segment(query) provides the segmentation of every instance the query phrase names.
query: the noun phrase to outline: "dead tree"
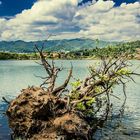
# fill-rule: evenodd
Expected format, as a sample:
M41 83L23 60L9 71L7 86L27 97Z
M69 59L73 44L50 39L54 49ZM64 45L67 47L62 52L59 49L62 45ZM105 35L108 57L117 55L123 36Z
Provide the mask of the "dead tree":
M110 96L114 97L115 98L120 99L118 96L113 94L113 89L115 85L119 85L121 84L123 88L124 100L124 101L120 109L121 114L123 113L126 100L127 96L126 95L126 83L130 81L130 80L134 81L134 80L131 75L140 75L129 70L129 68L131 64L128 60L128 54L126 53L127 54L122 54L117 58L113 59L112 57L101 57L100 65L95 67L95 66L89 66L90 76L86 78L73 90L69 91L68 95L65 96L65 102L67 102L67 111L70 111L75 112L79 114L84 118L89 117L89 116L95 120L97 113L98 115L100 111L103 107L104 108L104 112L101 116L103 117L99 118L98 117L99 123L99 125L102 121L102 124L107 121L109 115L111 115L112 104L110 100ZM55 84L58 73L58 72L62 70L62 68L60 68L56 67L53 60L51 64L46 60L44 55L43 54L43 49L39 50L39 49L36 45L36 50L39 52L41 59L42 64L46 71L48 75L48 76L45 81L41 86L48 84L47 91L49 93L56 96L62 94L65 90L72 76L72 66L71 68L68 76L64 83L60 86L55 88ZM106 97L103 101L102 96ZM96 126L98 125L97 123Z
M36 44L35 48L40 55L41 63L45 70L47 75L46 77L41 77L45 81L38 87L30 87L22 91L22 93L14 100L10 103L7 111L7 115L9 119L10 126L14 132L15 136L21 136L26 138L37 139L49 138L50 136L54 139L59 136L63 136L63 138L68 139L77 139L90 140L95 131L100 127L102 127L108 119L113 114L112 109L111 96L115 98L120 99L120 97L112 93L114 86L121 84L123 87L124 102L120 108L121 115L123 113L125 105L126 99L126 83L130 80L134 81L132 75L140 75L134 72L129 70L129 68L131 65L127 60L127 54L120 55L119 57L114 59L110 58L105 58L103 57L98 66L90 66L89 69L90 75L82 81L78 80L71 83L72 87L67 94L63 94L66 90L72 76L73 67L72 66L67 77L64 82L60 86L56 87L56 80L60 71L64 69L56 66L54 61L48 61L45 56L43 50L44 46L41 47L41 50Z
M40 56L41 62L41 64L44 68L47 74L47 75L48 76L44 77L41 78L46 80L40 85L41 87L45 85L47 85L47 92L53 95L57 95L61 92L64 91L68 84L72 75L72 71L73 67L71 65L71 68L69 72L69 74L67 78L64 83L60 86L59 87L55 87L56 83L56 79L58 75L59 72L63 70L63 67L60 68L60 67L55 66L55 63L53 59L51 63L49 63L46 59L44 53L43 55L43 50L44 46L43 45L41 49L39 49L39 46L38 48L36 44L35 47L35 48L38 52Z

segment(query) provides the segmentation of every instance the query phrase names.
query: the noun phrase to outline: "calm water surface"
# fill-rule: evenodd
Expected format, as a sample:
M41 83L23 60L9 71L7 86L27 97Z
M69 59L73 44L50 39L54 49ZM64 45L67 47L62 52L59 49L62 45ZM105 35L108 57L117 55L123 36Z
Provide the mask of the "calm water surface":
M6 118L3 113L6 108L6 104L1 99L3 96L10 100L18 95L19 95L21 89L34 85L39 85L43 82L42 81L41 79L36 77L35 75L42 76L40 75L45 75L43 68L42 68L37 64L33 61L0 61L0 140L10 140L10 130L7 123ZM106 131L109 131L109 138L108 136L104 137L99 137L96 139L102 139L123 140L140 140L140 77L136 76L135 75L135 80L137 83L130 82L127 86L127 98L126 111L125 115L123 119L124 125L123 129L119 130L120 131L116 130L111 131L106 129ZM93 65L97 62L93 60L58 60L57 59L56 64L60 66L63 65L64 69L64 71L60 73L59 79L58 79L57 83L58 85L64 81L70 67L70 63L72 62L74 69L73 73L73 77L82 79L86 77L88 74L88 66ZM133 69L134 69L140 65L140 61L132 61L133 65ZM120 93L121 95L121 87L116 87L115 90L115 94L119 95ZM113 102L117 102L116 109L122 101L118 101L114 99L113 98ZM140 74L140 68L137 68L137 72L139 72Z

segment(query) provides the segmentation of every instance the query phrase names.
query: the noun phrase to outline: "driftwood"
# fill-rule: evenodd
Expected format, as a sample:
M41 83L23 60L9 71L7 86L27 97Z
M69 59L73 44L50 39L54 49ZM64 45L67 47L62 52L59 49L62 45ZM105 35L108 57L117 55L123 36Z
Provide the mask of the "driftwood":
M111 96L115 98L120 99L117 95L113 94L113 86L120 84L123 86L124 101L120 109L120 114L122 114L124 110L126 99L126 94L125 89L127 80L134 80L131 75L140 75L127 69L130 65L127 59L127 55L123 54L113 61L112 58L102 58L101 64L95 67L93 66L89 67L90 72L90 76L86 78L82 81L76 81L72 83L72 89L69 91L66 86L68 85L72 76L73 67L71 66L68 76L62 85L56 88L56 80L59 72L63 70L63 68L56 67L54 61L51 62L47 61L43 52L43 46L40 50L36 45L35 47L40 56L41 64L47 73L47 77L41 77L45 81L38 87L29 87L21 91L23 92L15 99L10 103L7 111L7 115L9 120L9 124L14 133L14 137L20 137L25 139L50 140L60 139L61 138L66 139L70 139L90 140L98 128L103 126L108 119L112 114L112 105L110 97ZM68 92L66 95L66 90Z

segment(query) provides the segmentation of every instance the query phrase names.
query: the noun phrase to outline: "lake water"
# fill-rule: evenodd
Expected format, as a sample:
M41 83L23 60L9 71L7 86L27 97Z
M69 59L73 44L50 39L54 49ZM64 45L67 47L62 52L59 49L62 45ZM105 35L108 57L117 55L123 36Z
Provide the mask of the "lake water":
M37 64L33 61L28 60L26 61L0 61L0 140L10 140L10 130L7 123L6 116L2 113L4 112L6 108L6 104L1 99L3 96L10 100L19 95L21 89L34 85L39 85L43 82L42 81L41 79L35 76L36 75L40 76L45 75L45 74L42 67ZM137 83L130 82L127 86L127 99L125 115L124 114L123 121L124 125L122 129L118 131L119 130L111 130L105 129L110 132L109 137L106 133L106 136L98 138L97 139L107 140L108 139L117 140L140 140L140 77L136 76L135 75L135 80ZM64 81L66 76L67 76L71 63L73 64L74 69L73 73L73 77L82 79L86 77L88 74L88 66L93 65L97 62L94 60L57 60L55 61L56 65L63 65L64 69L64 71L60 73L59 78L57 82L58 85ZM140 65L140 61L132 61L133 65L132 69L134 69ZM116 87L115 89L115 93L119 95L121 92L121 87ZM140 73L140 68L137 68L137 72ZM119 102L114 99L113 102Z

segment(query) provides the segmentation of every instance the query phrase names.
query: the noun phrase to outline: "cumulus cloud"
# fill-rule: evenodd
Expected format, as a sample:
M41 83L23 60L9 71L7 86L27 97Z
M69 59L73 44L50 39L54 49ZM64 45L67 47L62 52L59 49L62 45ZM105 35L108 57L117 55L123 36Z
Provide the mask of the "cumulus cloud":
M51 33L54 34L66 32L72 32L72 30L78 30L78 29L74 23L72 22L72 18L73 18L77 10L77 0L69 0L71 1L65 0L41 0L43 1L39 1L34 4L31 9L22 11L22 13L16 15L15 18L8 20L7 21L5 25L6 28L1 35L1 39L5 39L5 40L9 39L12 40L17 39L32 40L45 39L47 35Z
M119 41L126 40L136 40L140 38L140 3L136 2L132 4L128 4L124 3L118 7L114 7L115 3L112 1L105 1L101 0L97 1L93 0L92 4L88 4L80 7L77 6L79 0L40 0L34 4L31 9L23 10L22 13L15 15L15 17L11 19L7 20L3 18L0 18L0 40L27 40L25 41L34 40L42 40L46 38L48 34L54 34L58 35L52 39L72 38L83 37L91 38L95 39L97 38L103 40L115 40Z
M136 40L140 38L140 21L139 23L140 6L139 2L135 2L134 4L127 4L123 3L120 7L114 7L114 4L116 4L112 1L107 1L105 2L101 0L98 1L98 2L84 9L80 9L77 13L77 19L79 16L81 20L77 21L79 25L79 26L83 27L80 33L86 36L100 39L107 40Z

